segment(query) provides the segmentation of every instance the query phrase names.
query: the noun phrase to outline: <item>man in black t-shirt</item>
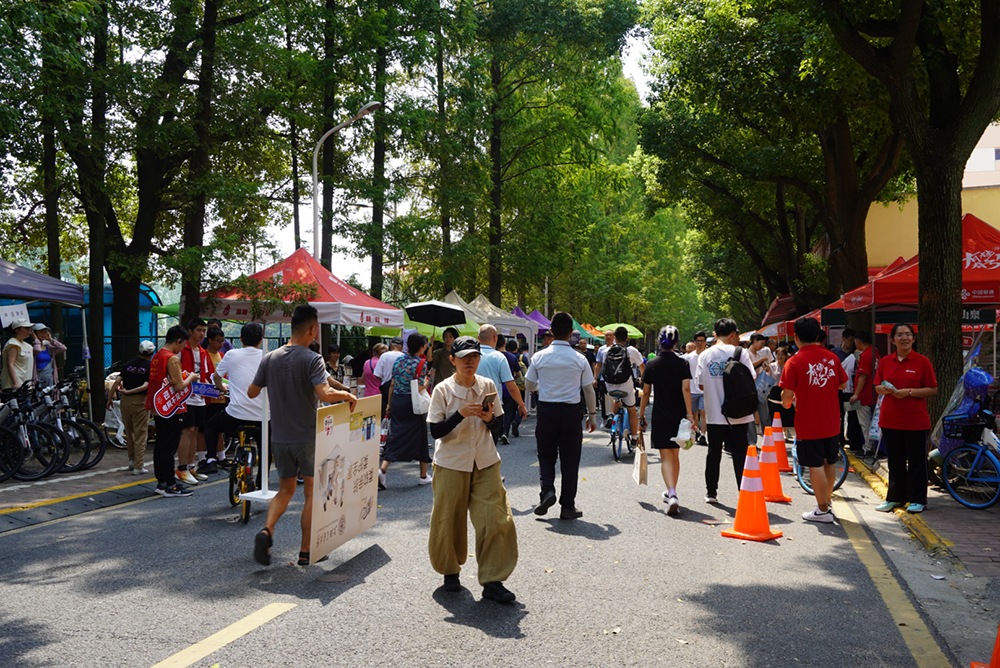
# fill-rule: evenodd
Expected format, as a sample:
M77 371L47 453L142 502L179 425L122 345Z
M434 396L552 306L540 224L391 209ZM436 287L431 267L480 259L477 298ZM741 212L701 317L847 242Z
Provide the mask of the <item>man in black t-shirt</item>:
M134 475L141 475L149 472L143 466L148 433L149 411L145 406L151 360L156 346L150 341L141 341L139 348L139 355L126 363L109 395L108 409L112 409L112 400L118 390L121 394L121 410L122 422L125 429L129 464L128 469Z

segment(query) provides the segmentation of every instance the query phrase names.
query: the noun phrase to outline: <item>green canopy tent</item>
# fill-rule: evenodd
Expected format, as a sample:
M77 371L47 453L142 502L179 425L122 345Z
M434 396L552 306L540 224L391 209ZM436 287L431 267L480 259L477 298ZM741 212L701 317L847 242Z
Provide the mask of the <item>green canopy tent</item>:
M635 327L626 323L610 323L599 328L603 331L614 330L620 327L625 327L631 338L640 339L644 337L643 333Z
M602 341L602 340L595 337L574 318L573 319L573 328L581 334L581 338L586 341L593 343L593 342Z
M408 315L404 315L404 322L403 329L415 329L423 335L436 340L442 340L444 331L448 327L436 327L423 323L413 322ZM367 336L391 337L400 336L401 331L400 328L385 327L370 327L366 329ZM454 326L459 332L460 336L468 335L473 337L478 336L479 324L467 319L463 325L458 325Z

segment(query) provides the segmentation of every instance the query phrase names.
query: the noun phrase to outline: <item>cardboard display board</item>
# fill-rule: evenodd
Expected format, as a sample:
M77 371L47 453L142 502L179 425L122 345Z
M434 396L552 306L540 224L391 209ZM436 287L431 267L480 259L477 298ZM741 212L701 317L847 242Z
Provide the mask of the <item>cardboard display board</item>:
M313 496L310 560L314 563L354 537L374 526L376 520L381 412L381 395L359 399L353 413L345 403L324 407L317 411L317 431L315 447L315 472Z

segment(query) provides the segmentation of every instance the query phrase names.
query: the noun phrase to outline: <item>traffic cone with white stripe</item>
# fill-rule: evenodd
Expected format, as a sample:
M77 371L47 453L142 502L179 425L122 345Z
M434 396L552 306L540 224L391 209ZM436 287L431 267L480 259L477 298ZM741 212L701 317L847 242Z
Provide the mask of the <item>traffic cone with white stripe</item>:
M763 483L765 501L772 502L790 503L792 499L783 493L780 476L777 456L772 427L766 427L759 461Z
M770 529L756 447L748 446L736 515L732 529L722 530L721 536L748 540L765 541L781 537L783 532Z
M990 662L988 664L980 662L972 662L970 665L971 668L1000 668L1000 629L998 629L998 633L993 652Z
M788 473L794 471L789 462L784 437L783 426L781 420L780 414L776 412L773 419L772 426L772 434L776 450L779 471Z

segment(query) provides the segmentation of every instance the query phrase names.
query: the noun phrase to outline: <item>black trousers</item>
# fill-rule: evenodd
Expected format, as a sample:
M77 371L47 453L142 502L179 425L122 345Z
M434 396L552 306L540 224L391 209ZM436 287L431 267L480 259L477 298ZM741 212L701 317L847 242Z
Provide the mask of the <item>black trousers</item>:
M596 399L603 420L606 420L607 416L605 397L607 393L607 388L605 382L602 380L598 380L596 391Z
M156 435L153 454L154 472L159 488L172 487L176 482L174 471L174 460L178 447L181 435L181 414L176 414L170 418L162 418L154 413L154 421L156 428Z
M517 426L521 424L521 417L516 401L510 396L504 396L502 402L504 412L503 419L503 428L502 432L504 436L509 436L510 430L512 425Z
M720 474L720 466L723 448L731 454L736 481L737 491L740 488L748 445L748 423L728 425L707 424L709 446L706 462L705 479L707 496L715 497L717 493Z
M390 398L389 395L389 391L391 384L391 380L380 385L381 403L381 413L383 417L386 416Z
M228 410L222 410L215 414L208 422L205 427L205 436L206 444L217 444L219 434L225 434L236 433L241 427L249 425L255 426L258 433L261 431L261 421L240 420L228 414ZM207 453L207 459L215 459L217 453L210 447Z
M926 447L927 430L907 430L882 428L882 436L886 449L889 474L887 501L902 503L914 503L926 505L928 481L926 463L927 456Z
M535 431L540 472L541 499L549 492L555 492L555 466L558 458L562 477L559 503L564 508L574 508L578 487L579 469L582 447L582 421L580 417L581 404L557 403L538 401L537 423Z

